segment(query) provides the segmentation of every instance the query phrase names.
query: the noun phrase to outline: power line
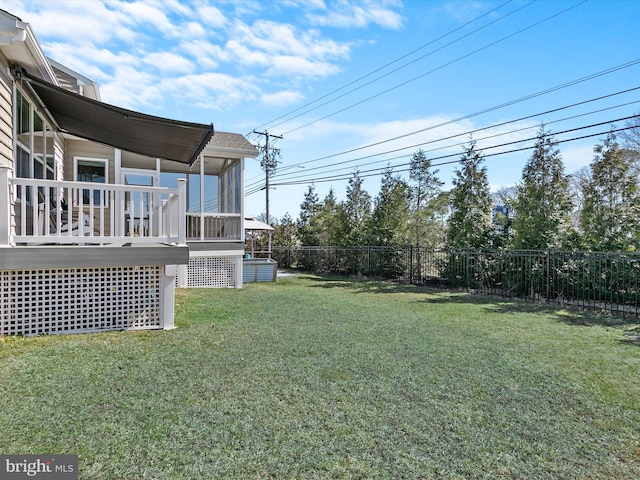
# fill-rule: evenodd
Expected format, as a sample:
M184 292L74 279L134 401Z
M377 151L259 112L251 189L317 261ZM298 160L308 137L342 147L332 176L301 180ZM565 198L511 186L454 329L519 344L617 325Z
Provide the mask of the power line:
M625 69L640 64L640 58L595 73L587 76L583 77L522 97L469 114L464 115L454 119L401 135L351 149L317 158L296 164L297 165L305 165L319 161L351 153L387 143L414 135L469 119L529 100L557 91Z
M531 126L522 128L480 138L474 140L478 142L523 131L530 130L534 128L538 128L538 125ZM406 155L401 155L399 156L386 158L384 159L357 165L356 168L396 160L406 158ZM426 153L458 147L466 144L468 142L459 142L461 143L451 144L436 148L424 151ZM545 123L545 126L591 114L595 112L589 112L587 113L573 116ZM320 174L324 174L335 173L346 170L354 171L352 166L317 173ZM640 100L639 100L625 104L596 111L596 112L608 110L617 107L640 102ZM518 143L531 140L532 139L527 139L523 140L515 141L511 143ZM289 178L280 181L293 180L301 177L291 177ZM573 130L567 130L562 132L554 133L556 135L566 133ZM590 128L601 124L598 124L582 128ZM405 164L390 166L393 167L401 166ZM611 121L603 122L603 124L610 123ZM624 117L627 118L635 118L635 116L630 117ZM492 147L486 147L485 149L490 148L494 148ZM382 167L378 170L384 170ZM460 134L459 137L465 134Z
M358 161L423 146L463 136L468 136L480 132L541 116L593 102L638 90L640 90L640 86L598 97L538 113L521 117L507 121L498 123L453 135L381 152L360 157L353 159L307 169L304 171L306 172L325 169L330 167ZM632 101L601 109L548 122L546 124L551 124L613 109L637 103L639 101ZM524 129L518 129L479 139L481 140L518 132ZM450 148L452 144L426 151L426 152ZM281 178L288 175L292 175L292 173L286 173L277 177Z
M427 145L463 136L468 136L481 131L487 130L533 118L586 104L639 90L640 87L635 87L582 101L560 107L502 122L453 135L411 145L395 149L359 157L352 159L312 168L305 170L305 174L311 171L327 169L333 166L343 165L354 162L384 155ZM613 109L637 103L639 101L632 101L580 114L549 122L546 124L551 124ZM480 140L513 133L524 130L520 129L478 139ZM428 150L426 152L434 151L452 147L457 145L449 145ZM247 189L250 190L259 184L259 182L247 183ZM293 173L287 173L274 176L276 178L282 178L288 176L295 175ZM388 158L374 162L370 163L377 163L390 160ZM391 158L394 159L403 157L404 156ZM296 171L296 175L300 175ZM344 170L344 168L337 170Z
M292 167L302 166L328 159L355 152L404 138L465 120L531 99L535 98L594 79L632 67L640 63L640 59L636 59L630 61L556 86L513 100L447 121L418 130L384 140L348 150L290 165ZM622 91L603 96L602 98L627 92L627 89ZM559 109L554 109L549 111L534 115L535 116L543 115L547 113L551 113ZM512 120L504 123L510 123L519 120ZM528 116L521 119L526 119L533 116ZM584 103L592 101L587 99ZM636 90L637 87L628 90ZM560 107L561 110L566 107ZM374 155L362 158L368 158ZM600 99L598 96L595 100ZM575 105L580 105L582 102Z
M431 70L369 97L322 117L292 129L284 133L285 135L301 129L360 105L371 100L397 89L437 71L489 48L524 32L571 10L587 2L588 0L583 1L545 18L502 38L466 54Z
M320 183L332 181L342 181L347 180L352 177L353 171L349 174L345 174L286 181L273 183L272 186L283 186L314 183ZM559 135L604 125L614 122L636 118L638 115L630 116L566 130L554 133L553 136ZM635 127L629 126L581 136L568 139L556 140L555 143L559 144L593 137L613 132L624 131ZM381 175L388 167L360 171L359 176L363 178ZM530 138L487 147L479 150L484 151L503 147L537 139L537 137ZM490 157L533 149L535 146L530 146L489 154L483 154L484 157ZM410 163L405 163L394 166L393 171L396 173L404 172L409 170ZM461 153L454 153L431 158L431 160L439 160L454 157L459 157ZM450 164L459 162L459 159L450 161L436 163L432 163L432 167ZM409 167L397 171L396 167ZM247 196L255 192L248 192Z
M310 177L299 176L281 180L272 185L306 184L329 181L344 181L351 177L355 166L351 166L317 173L320 175L336 174L323 177ZM390 161L406 158L406 154L367 163L356 165L356 170L363 166L386 162L388 166L362 171L363 172L378 172L365 176L375 176L380 175L389 168L395 169L401 167L410 165L410 163L405 163L390 165ZM625 120L636 119L638 115L624 117L557 132L553 132L553 136L559 135ZM576 118L640 102L639 100L622 104L545 123L545 125L549 125L570 119ZM536 128L536 125L476 139L477 142L493 138ZM484 151L495 148L503 147L514 144L535 140L537 136L525 139L519 140L479 149ZM458 147L468 142L455 143L425 151L425 153ZM262 190L265 186L256 186L248 188L245 194L245 197ZM431 158L433 160L458 156L459 152ZM456 161L437 164L431 164L435 166L458 162ZM625 127L613 131L623 131L633 127ZM349 169L349 173L337 173ZM503 153L508 153L523 150L519 149ZM588 138L595 135L588 135L580 138ZM562 144L565 140L556 142ZM407 171L406 170L397 170L398 172ZM377 155L372 155L364 158L368 158ZM454 136L461 136L465 133Z
M274 125L270 128L274 128L289 122L303 115L327 105L355 92L378 81L415 63L456 43L494 24L537 2L533 0L528 3L460 37L446 44L402 65L359 86L327 101L317 106L300 113L288 119ZM431 42L433 43L464 27L463 26ZM368 74L360 79L362 79L372 74ZM341 87L340 90L347 87ZM488 12L485 16L492 12ZM408 54L401 58L410 55ZM466 25L472 22L468 22ZM311 103L319 101L317 100Z
M473 23L491 14L514 0L510 0L464 24L433 40L432 40L405 54L344 85L316 99L274 119L262 124L255 128L262 128L316 103L376 73L404 59L434 43L447 37ZM253 132L248 132L246 136L250 135Z

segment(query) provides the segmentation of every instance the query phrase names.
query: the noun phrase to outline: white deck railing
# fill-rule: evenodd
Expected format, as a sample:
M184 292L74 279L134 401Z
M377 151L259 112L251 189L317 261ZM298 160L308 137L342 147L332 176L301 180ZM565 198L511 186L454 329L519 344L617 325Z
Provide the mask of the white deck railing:
M242 240L242 214L214 213L200 213L186 212L186 236L188 241L238 241Z
M31 244L173 243L186 244L186 180L180 178L177 189L158 187L59 181L24 178L10 178L6 168L0 168L0 202L0 245Z

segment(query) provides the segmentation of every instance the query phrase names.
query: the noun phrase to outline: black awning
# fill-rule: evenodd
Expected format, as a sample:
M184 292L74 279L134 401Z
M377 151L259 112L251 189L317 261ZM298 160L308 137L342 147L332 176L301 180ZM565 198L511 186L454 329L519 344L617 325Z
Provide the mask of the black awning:
M55 121L61 131L137 154L171 160L191 165L207 144L214 132L212 124L208 125L178 121L144 114L103 103L74 93L37 78L23 70L22 75L29 83Z

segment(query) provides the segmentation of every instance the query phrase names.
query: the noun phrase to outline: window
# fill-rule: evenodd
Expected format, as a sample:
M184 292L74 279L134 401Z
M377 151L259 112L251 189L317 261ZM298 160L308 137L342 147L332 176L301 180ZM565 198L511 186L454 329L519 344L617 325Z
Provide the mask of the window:
M241 194L242 190L241 185L241 165L239 161L236 164L226 170L221 176L221 196L222 207L221 211L227 213L241 213Z
M56 179L56 164L54 156L54 136L52 128L44 118L36 111L26 95L17 88L15 100L15 133L16 145L14 163L14 170L17 177L25 178L48 179ZM19 200L24 198L23 192L18 187L16 195ZM30 202L31 190L28 186L26 192L26 199ZM41 186L39 191L43 191Z
M74 157L75 180L80 182L99 183L103 184L107 183L108 178L107 159L94 159ZM101 205L102 190L83 189L82 202L85 205L89 205L91 201L91 195L93 195L93 205ZM106 198L103 198L102 204L106 203Z

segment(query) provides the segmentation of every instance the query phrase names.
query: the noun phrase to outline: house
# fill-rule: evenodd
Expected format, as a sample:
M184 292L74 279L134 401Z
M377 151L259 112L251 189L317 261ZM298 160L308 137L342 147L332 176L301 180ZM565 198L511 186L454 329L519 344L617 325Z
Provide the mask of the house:
M97 85L87 78L45 57L28 23L0 9L0 335L28 335L116 330L173 328L174 291L176 287L241 287L244 238L244 207L243 176L245 158L253 158L259 153L241 134L214 132L213 126L160 118L102 103Z

